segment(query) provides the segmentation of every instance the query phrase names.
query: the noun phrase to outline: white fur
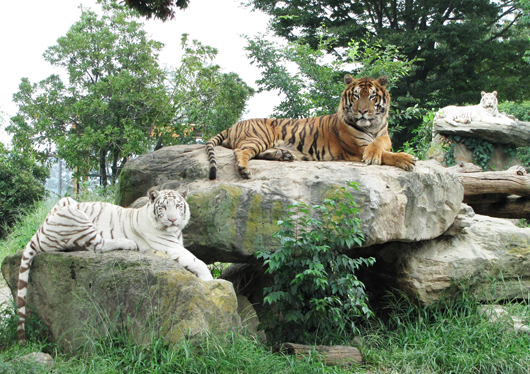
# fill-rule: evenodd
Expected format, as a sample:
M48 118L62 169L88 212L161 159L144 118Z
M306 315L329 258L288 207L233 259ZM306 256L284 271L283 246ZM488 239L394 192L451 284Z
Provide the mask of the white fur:
M480 104L471 106L448 106L439 110L434 119L444 118L449 123L458 126L458 123L468 124L472 121L499 124L510 124L515 121L498 112L497 106L498 102L497 97L497 92L487 93L482 91L482 96Z

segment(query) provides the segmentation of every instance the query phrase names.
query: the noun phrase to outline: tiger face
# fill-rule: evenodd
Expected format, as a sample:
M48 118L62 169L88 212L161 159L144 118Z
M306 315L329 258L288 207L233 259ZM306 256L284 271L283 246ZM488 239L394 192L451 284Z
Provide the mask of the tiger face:
M387 76L383 76L377 79L366 78L358 79L354 79L350 74L345 74L344 81L347 86L343 92L339 109L339 113L346 124L360 131L367 131L376 130L385 125L389 110L390 96L385 86L388 82Z
M173 232L181 230L186 226L190 218L190 210L185 198L187 194L186 193L180 194L173 190L166 190L158 191L155 189L148 190L148 196L152 205L149 216L152 222L157 229L169 232Z
M480 105L486 109L490 110L495 110L497 107L498 102L497 97L497 91L493 91L492 93L487 93L483 91L481 93L482 97L480 103Z

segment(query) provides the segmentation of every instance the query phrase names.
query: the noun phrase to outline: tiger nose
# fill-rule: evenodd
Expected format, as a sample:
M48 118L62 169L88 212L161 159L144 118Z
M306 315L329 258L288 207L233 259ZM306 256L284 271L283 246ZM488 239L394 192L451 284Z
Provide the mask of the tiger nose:
M365 110L359 109L359 112L364 115L364 114L368 112L368 109Z
M173 223L178 219L176 218L169 218L169 221Z

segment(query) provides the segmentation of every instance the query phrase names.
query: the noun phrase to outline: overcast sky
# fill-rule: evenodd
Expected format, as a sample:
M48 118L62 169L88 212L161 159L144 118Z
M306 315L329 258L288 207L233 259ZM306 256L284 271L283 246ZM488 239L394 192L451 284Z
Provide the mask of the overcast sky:
M54 45L59 37L64 36L71 26L79 20L81 12L79 5L99 11L100 7L95 0L27 0L25 1L3 1L0 13L0 73L0 111L4 113L4 128L10 117L16 114L17 108L12 101L12 95L18 91L18 86L22 77L27 77L33 84L53 74L62 72L45 61L42 56L47 47ZM175 19L164 22L156 20L142 20L150 37L165 44L159 59L160 65L177 66L180 59L180 37L182 33L189 33L191 39L196 39L219 50L218 57L215 62L226 72L237 72L246 83L256 88L255 81L260 78L260 72L246 57L244 49L246 42L240 35L254 36L267 31L269 17L262 12L252 12L247 8L240 5L241 0L191 0L188 9L181 11L177 10ZM280 102L276 93L262 93L251 98L247 105L248 112L243 118L266 117L271 114L273 107ZM6 143L8 139L2 127L0 131L0 140Z

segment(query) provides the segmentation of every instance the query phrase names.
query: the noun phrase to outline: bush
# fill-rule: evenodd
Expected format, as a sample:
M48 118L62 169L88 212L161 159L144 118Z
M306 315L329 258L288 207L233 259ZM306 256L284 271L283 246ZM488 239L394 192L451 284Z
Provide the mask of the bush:
M49 175L48 170L44 167L37 164L34 159L15 152L8 152L0 143L0 238L4 236L7 229L13 225L22 210L32 207L35 202L41 200L46 196L44 184L46 179Z
M372 315L368 306L363 284L355 277L355 271L362 265L372 265L375 260L362 258L352 259L344 254L342 250L361 245L364 238L360 230L360 220L355 217L358 210L350 192L342 187L330 198L324 200L322 205L316 205L311 208L303 202L296 203L291 206L286 219L277 223L280 228L274 236L280 239L281 247L274 252L262 251L257 253L257 257L263 259L268 272L274 276L274 284L264 290L265 296L264 301L275 306L280 318L271 316L265 321L266 329L275 333L269 335L282 339L297 340L303 342L313 339L321 339L325 342L342 335L357 332L356 322L362 317ZM321 218L312 218L312 211L319 214ZM356 189L356 184L350 182L349 186Z

